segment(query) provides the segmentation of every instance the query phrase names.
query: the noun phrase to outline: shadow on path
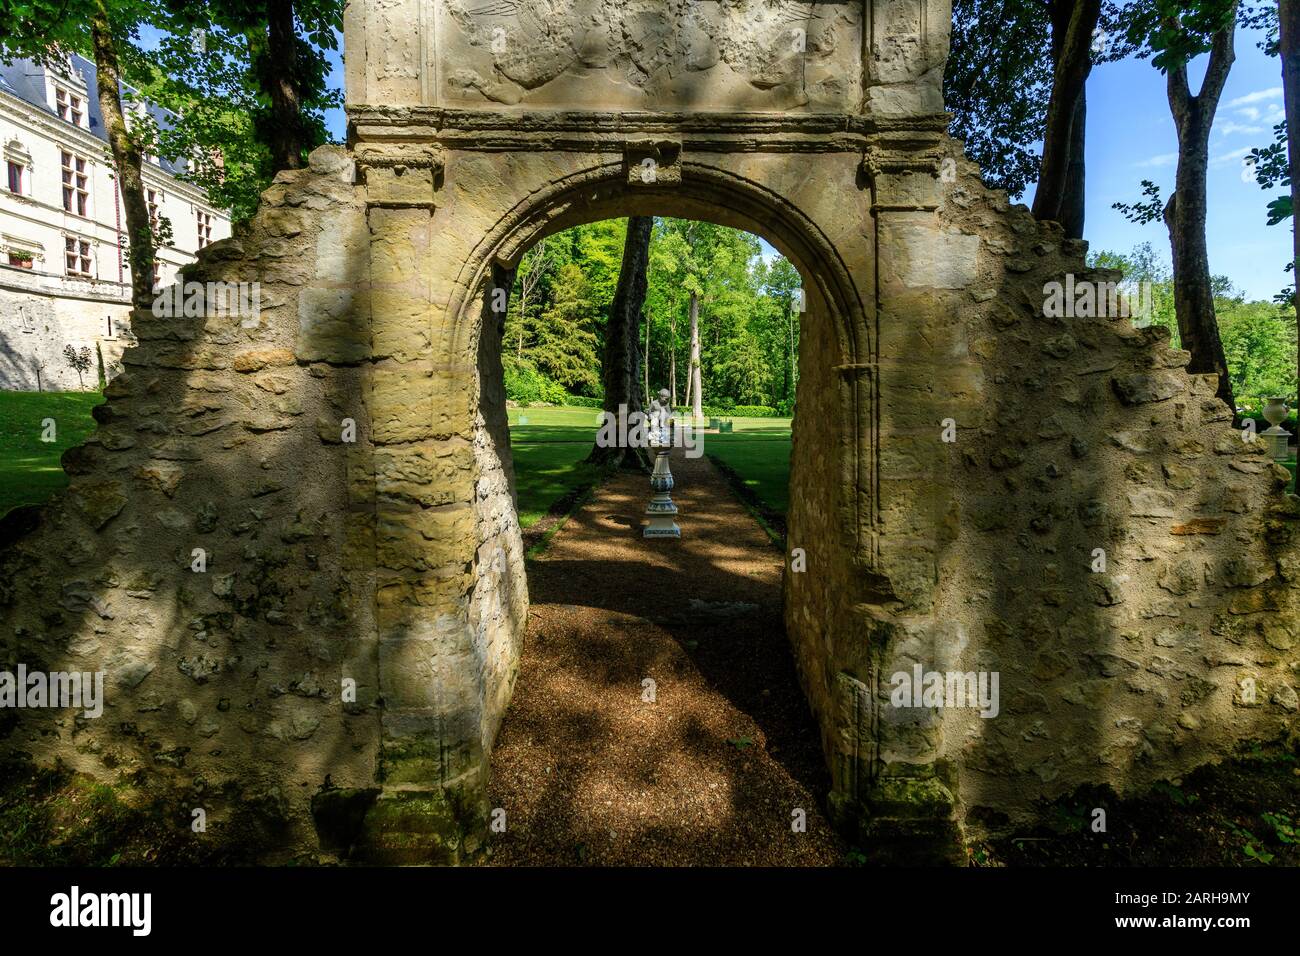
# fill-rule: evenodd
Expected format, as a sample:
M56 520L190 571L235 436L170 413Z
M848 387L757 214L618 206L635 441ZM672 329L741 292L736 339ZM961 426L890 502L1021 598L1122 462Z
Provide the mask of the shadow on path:
M646 541L641 534L650 488L646 476L621 473L599 488L527 570L532 605L517 688L492 755L490 800L506 812L506 832L492 835L492 863L519 865L835 865L845 850L821 811L829 784L814 723L798 685L781 618L781 556L706 459L687 460L674 452L673 466L683 539ZM797 809L806 815L806 832L792 831ZM654 703L644 701L646 679L653 681Z

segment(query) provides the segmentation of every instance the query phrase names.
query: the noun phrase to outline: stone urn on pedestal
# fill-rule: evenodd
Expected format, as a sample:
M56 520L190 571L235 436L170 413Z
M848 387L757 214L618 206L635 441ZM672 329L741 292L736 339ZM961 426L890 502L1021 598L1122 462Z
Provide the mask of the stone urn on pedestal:
M1281 422L1285 421L1289 412L1285 397L1271 397L1267 399L1262 414L1271 426L1262 433L1267 441L1270 455L1276 461L1286 460L1289 456L1289 433L1281 427Z
M653 494L645 512L648 519L643 535L647 538L681 538L681 531L675 520L678 510L670 496L675 483L669 467L669 455L672 444L672 429L670 395L666 389L661 389L657 398L651 402L648 430L648 443L655 456L654 466L650 481Z

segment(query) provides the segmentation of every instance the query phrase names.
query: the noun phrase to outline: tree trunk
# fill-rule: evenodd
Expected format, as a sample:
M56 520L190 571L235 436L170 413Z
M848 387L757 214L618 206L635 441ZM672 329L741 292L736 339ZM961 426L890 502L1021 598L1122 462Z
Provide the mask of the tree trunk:
M792 301L787 314L789 341L789 346L787 362L788 370L786 395L787 401L794 402L797 386L797 360L794 335L795 321L795 311Z
M1085 160L1086 116L1086 86L1080 90L1071 126L1069 157L1065 189L1061 204L1060 221L1066 238L1082 239L1084 234L1086 173Z
M702 378L700 357L701 351L699 320L699 299L697 294L692 293L690 303L690 337L691 341L690 376L692 395L692 414L697 421L703 417L702 404Z
M692 402L693 386L693 377L688 371L685 395L682 402L683 406L690 406Z
M1201 92L1193 98L1188 86L1186 65L1169 68L1166 87L1178 137L1178 161L1175 190L1164 208L1164 218L1170 237L1173 268L1175 308L1182 348L1192 353L1187 369L1191 373L1216 373L1219 377L1218 397L1235 412L1235 401L1216 318L1206 237L1207 184L1209 138L1220 95L1235 56L1233 46L1235 22L1215 35Z
M677 377L676 373L677 355L677 344L676 333L677 315L675 309L670 309L670 328L668 352L669 358L669 380L670 400L675 409L678 404Z
M1300 227L1300 178L1296 174L1300 166L1300 0L1279 0L1279 42L1282 65L1285 116L1287 124L1288 161L1291 172L1292 224L1293 232L1293 281L1295 285L1297 314L1300 315ZM1297 343L1297 372L1300 377L1300 337Z
M122 198L128 234L133 309L142 311L151 309L154 297L153 291L154 237L144 190L141 151L130 136L120 97L120 73L116 41L112 32L105 0L96 0L91 17L92 44L97 74L97 95L116 171L117 185Z
M302 156L306 143L301 114L301 99L298 87L298 64L294 4L293 0L268 0L267 8L268 24L267 35L268 43L264 75L265 91L271 102L273 121L270 146L275 169L296 169L302 166Z
M1080 0L1067 9L1059 2L1053 5L1053 48L1060 51L1055 59L1053 83L1046 114L1043 152L1033 209L1035 219L1063 222L1071 160L1074 155L1072 143L1074 123L1078 110L1078 101L1091 69L1091 45L1100 14L1101 0Z
M793 349L793 309L792 305L786 309L788 348L783 349L784 354L783 385L782 392L784 399L788 401L791 395L792 381Z
M639 323L647 292L647 273L653 217L631 216L628 221L622 264L609 319L606 325L602 366L602 381L604 389L604 411L617 421L622 414L630 432L633 422L632 413L643 411L638 380L640 376ZM586 460L603 464L615 464L624 468L649 469L649 458L644 448L624 447L602 447L597 443Z
M642 318L645 324L645 343L642 355L643 387L643 408L648 406L650 401L649 386L649 370L651 351L651 324L648 316L643 315Z

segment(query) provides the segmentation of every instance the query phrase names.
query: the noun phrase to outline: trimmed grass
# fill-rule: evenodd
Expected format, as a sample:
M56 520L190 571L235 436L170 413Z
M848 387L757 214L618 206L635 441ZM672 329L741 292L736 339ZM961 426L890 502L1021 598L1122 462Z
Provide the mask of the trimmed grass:
M67 486L67 477L60 466L60 457L63 451L84 441L97 427L90 410L104 400L99 392L47 392L37 393L0 391L0 516L20 505L41 503ZM48 418L54 420L55 442L42 442L43 421Z
M0 516L19 505L41 503L68 484L59 460L63 451L85 440L97 427L90 410L103 401L99 392L0 392ZM555 502L596 482L600 469L583 461L589 453L597 428L598 410L585 408L527 408L509 410L512 451L515 462L520 522L525 529L541 520ZM734 419L734 433L705 436L704 449L738 474L746 487L772 512L784 513L787 506L790 444L790 419ZM41 442L43 420L54 419L56 441Z
M542 518L554 502L596 481L599 470L584 462L597 432L599 410L584 408L519 408L509 410L511 441L515 464L519 513L522 527L527 528ZM782 515L787 509L791 419L734 418L731 434L707 434L703 439L705 453L719 460L761 504L764 511Z
M515 467L518 510L521 527L526 529L540 521L557 501L594 483L599 476L600 469L583 461L590 452L596 435L598 410L582 408L522 408L508 410L511 446Z
M787 418L746 419L734 418L732 434L705 435L704 448L707 454L735 473L736 479L769 511L784 516L789 504L788 494L791 446L791 420Z

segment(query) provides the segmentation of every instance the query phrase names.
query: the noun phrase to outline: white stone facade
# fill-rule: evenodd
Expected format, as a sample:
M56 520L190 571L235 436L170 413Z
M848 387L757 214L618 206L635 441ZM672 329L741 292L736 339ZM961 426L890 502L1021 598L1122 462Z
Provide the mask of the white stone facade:
M21 59L6 67L0 81L0 149L3 153L3 176L0 180L0 388L12 390L77 390L98 388L100 368L108 379L118 370L122 350L130 343L130 273L125 250L125 215L95 98L93 64L76 57L65 74ZM172 224L172 243L159 250L156 281L168 286L201 246L230 236L229 214L212 206L201 189L176 179L171 166L149 158L143 171L152 207ZM79 373L62 354L69 344L77 351L89 349L90 368Z

